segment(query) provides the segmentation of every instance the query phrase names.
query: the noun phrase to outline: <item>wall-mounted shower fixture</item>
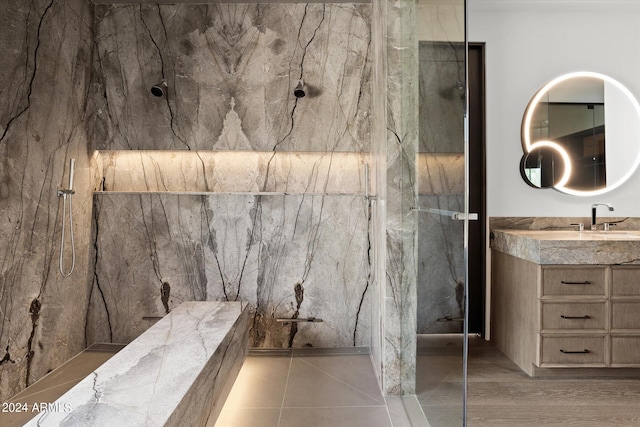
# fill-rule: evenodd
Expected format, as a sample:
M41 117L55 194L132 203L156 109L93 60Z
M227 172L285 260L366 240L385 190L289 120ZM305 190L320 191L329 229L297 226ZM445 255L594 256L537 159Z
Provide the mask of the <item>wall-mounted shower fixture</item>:
M364 161L362 162L364 169L364 193L365 199L369 201L376 200L379 198L375 195L372 195L371 192L370 171L369 164Z
M300 79L294 90L294 96L297 98L301 98L305 96L306 94L307 89L303 79Z
M276 318L276 322L287 324L292 323L298 323L317 322L323 322L323 319L316 318L314 317L309 317L307 318Z
M168 86L166 80L163 80L158 83L154 85L151 88L151 94L157 97L161 97L165 95Z
M75 192L73 189L75 159L70 159L69 176L69 184L67 189L58 189L57 196L63 198L63 211L62 222L61 243L59 261L59 265L60 273L65 277L69 277L72 273L74 271L76 259L75 252L75 246L73 225L72 204L72 196ZM68 198L69 220L69 231L71 244L72 260L71 266L69 272L64 272L63 258L65 243L65 233L67 212L66 214L67 206L67 200Z

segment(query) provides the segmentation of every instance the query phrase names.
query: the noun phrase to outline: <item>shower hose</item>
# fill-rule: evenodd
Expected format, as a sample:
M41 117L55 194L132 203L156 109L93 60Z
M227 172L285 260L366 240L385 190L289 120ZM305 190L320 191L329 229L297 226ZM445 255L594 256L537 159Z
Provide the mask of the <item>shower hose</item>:
M67 194L62 194L63 200L62 234L61 239L61 244L59 262L60 273L65 277L69 277L74 270L76 260L73 224L72 203L72 193ZM65 243L65 226L67 218L67 195L68 197L68 201L70 238L72 258L71 269L67 272L64 271L63 262L63 258Z

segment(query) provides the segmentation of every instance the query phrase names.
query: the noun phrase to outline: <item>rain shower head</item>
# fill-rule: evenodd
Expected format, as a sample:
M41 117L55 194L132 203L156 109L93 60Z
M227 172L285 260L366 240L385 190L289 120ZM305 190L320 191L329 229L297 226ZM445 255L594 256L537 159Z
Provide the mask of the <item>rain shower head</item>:
M161 97L164 96L167 88L167 84L166 80L162 80L162 81L156 84L151 87L151 94L157 97Z

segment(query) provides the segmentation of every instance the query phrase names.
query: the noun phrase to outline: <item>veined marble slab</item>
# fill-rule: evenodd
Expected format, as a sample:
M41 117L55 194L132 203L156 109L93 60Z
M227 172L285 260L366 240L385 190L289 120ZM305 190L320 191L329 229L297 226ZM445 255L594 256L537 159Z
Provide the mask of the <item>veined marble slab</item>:
M371 31L371 4L340 3L336 4L254 3L216 4L112 4L95 6L94 70L99 79L91 87L88 108L91 112L88 127L94 149L261 151L366 152L370 149L371 73L370 49ZM165 97L153 97L149 89L163 79L167 84ZM292 92L302 78L308 90L305 98L296 98Z
M369 217L367 200L360 196L216 194L199 195L153 194L118 194L102 193L94 197L94 209L96 237L95 278L86 326L87 342L130 342L150 326L145 317L162 315L184 301L247 301L251 310L251 346L270 348L305 347L336 347L368 345L370 332ZM276 318L316 317L325 321L301 324L283 324Z
M556 264L600 264L604 265L619 264L640 264L640 232L628 231L615 231L603 232L559 230L492 230L491 249L543 265Z
M0 70L2 81L0 101L0 237L0 341L0 401L7 402L10 397L31 384L84 348L84 323L88 294L82 285L92 276L87 261L91 251L91 205L93 174L84 126L86 97L92 75L93 17L92 7L84 0L70 0L62 2L0 2L0 46L4 47ZM57 195L57 190L68 185L70 158L75 158L73 213L76 266L72 277L63 277L58 270L64 200ZM70 269L72 255L67 217L63 263L66 273Z
M417 295L419 303L417 307L417 330L418 334L439 333L462 333L462 322L455 321L445 322L437 320L443 318L460 318L464 316L464 276L463 225L461 221L452 221L450 217L428 214L418 214L420 237L418 244L418 254ZM463 210L464 203L463 194L442 194L430 196L419 195L418 200L421 207L457 211Z
M210 413L217 415L221 409L229 389L246 356L248 340L248 310L239 302L200 302L190 301L183 303L56 401L53 406L56 410L49 412L42 412L25 425L30 426L186 426L205 426Z

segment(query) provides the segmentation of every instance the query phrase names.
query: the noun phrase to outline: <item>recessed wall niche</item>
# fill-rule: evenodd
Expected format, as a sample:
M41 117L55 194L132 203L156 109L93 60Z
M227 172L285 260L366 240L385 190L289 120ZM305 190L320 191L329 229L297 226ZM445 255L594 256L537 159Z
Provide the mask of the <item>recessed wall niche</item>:
M357 153L225 151L157 151L123 150L97 152L95 156L99 178L95 190L111 192L236 193L247 193L255 195L272 193L289 194L340 194L366 195L366 181L368 177L368 154Z

